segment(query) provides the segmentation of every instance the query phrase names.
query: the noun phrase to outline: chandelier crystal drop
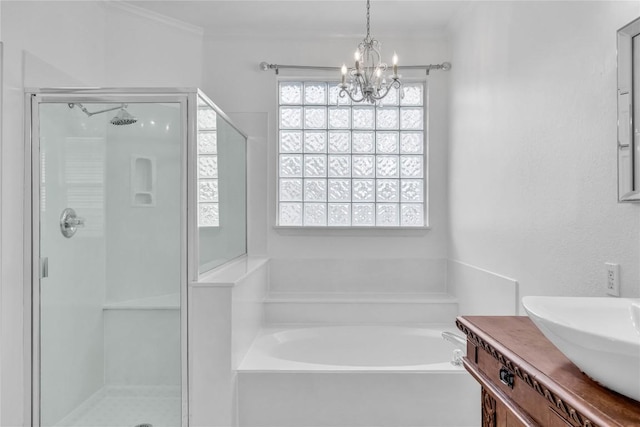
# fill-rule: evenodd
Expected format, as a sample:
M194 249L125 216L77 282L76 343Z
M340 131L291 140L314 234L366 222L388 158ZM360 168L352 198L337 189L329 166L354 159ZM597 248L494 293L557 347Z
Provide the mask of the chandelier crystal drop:
M348 96L354 102L367 102L375 105L386 96L392 88L399 89L402 85L398 72L398 59L395 52L393 56L392 74L387 75L388 65L381 61L381 43L370 36L370 0L367 0L367 12L366 19L367 23L366 36L359 44L354 56L355 64L354 68L347 68L346 63L341 66L342 75L339 93L340 97Z

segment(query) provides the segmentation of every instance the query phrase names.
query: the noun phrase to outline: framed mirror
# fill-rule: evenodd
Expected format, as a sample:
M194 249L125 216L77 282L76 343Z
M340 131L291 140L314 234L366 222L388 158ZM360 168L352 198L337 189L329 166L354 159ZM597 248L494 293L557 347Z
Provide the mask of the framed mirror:
M618 104L617 137L618 179L618 202L640 201L640 17L617 31L617 100Z

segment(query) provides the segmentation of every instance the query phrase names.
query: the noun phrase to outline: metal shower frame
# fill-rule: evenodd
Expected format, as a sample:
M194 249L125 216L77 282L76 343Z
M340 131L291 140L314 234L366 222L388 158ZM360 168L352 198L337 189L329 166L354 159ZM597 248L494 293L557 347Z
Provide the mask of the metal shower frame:
M181 107L181 160L182 167L181 174L181 244L180 255L181 282L180 286L181 308L181 426L188 427L189 420L188 285L198 280L198 243L197 210L197 110L199 97L212 107L218 115L247 139L247 135L237 128L225 113L201 91L195 88L25 88L25 190L24 209L27 216L24 227L24 296L25 304L24 317L25 353L30 359L30 363L25 364L25 425L40 426L40 287L41 274L39 214L40 210L40 180L39 105L43 103L87 103L118 104L118 108L125 103L179 103Z

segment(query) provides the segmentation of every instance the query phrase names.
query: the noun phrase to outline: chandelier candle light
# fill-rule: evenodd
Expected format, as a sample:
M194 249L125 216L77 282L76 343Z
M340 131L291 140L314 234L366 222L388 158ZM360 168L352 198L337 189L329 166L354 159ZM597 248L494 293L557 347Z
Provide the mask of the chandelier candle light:
M386 96L392 88L399 89L402 85L398 72L398 57L394 52L393 59L392 75L388 76L383 75L388 69L387 63L381 62L381 43L370 37L370 1L367 0L367 30L366 37L359 44L355 54L355 67L349 69L344 63L341 68L342 74L339 96L343 97L347 95L354 102L367 102L375 105Z

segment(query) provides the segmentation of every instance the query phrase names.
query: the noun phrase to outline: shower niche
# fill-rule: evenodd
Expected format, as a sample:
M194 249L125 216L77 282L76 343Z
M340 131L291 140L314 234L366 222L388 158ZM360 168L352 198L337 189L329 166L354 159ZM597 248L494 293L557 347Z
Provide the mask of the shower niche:
M155 157L132 156L130 176L131 176L131 188L132 206L149 207L155 206L155 192L156 180Z
M31 372L31 426L138 426L169 427L188 426L188 315L187 286L203 273L246 253L246 137L210 99L197 89L40 89L26 91L28 169L32 181L27 196L32 221L25 229L26 247L31 249L26 261L28 299L32 300L30 342L33 364Z

